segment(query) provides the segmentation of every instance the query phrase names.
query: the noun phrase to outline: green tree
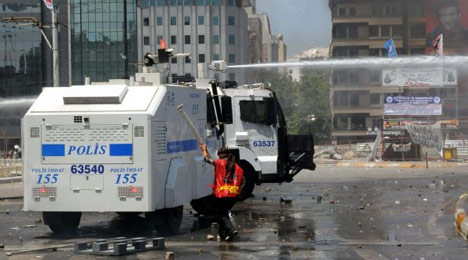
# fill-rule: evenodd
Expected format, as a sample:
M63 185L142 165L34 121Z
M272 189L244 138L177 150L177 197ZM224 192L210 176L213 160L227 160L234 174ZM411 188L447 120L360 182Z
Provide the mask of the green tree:
M283 109L288 125L288 132L292 134L301 134L305 135L309 134L309 128L312 135L313 133L315 141L329 140L332 128L332 122L330 104L330 86L328 82L328 74L322 74L314 72L309 72L305 73L300 82L293 82L288 75L269 72L264 76L265 80L271 87L275 91ZM315 121L309 121L309 115L315 115Z

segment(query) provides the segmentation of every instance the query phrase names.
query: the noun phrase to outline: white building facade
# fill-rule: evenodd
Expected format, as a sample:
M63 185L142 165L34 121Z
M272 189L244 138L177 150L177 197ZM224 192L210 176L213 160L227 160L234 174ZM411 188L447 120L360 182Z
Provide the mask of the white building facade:
M228 65L245 64L249 63L249 45L248 16L244 8L251 6L250 0L157 0L155 1L141 1L139 5L138 14L139 19L138 30L139 57L143 57L147 53L156 53L160 47L160 39L164 39L169 48L173 48L175 53L191 53L190 58L172 58L169 62L169 76L192 76L196 78L216 78L221 81L228 80L234 80L244 84L246 77L243 70L232 70L224 74L220 74L208 71L208 66L212 60L226 60Z

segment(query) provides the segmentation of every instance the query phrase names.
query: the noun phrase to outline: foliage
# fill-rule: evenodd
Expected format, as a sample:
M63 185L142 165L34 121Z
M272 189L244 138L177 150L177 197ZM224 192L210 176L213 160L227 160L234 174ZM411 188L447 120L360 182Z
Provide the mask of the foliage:
M328 74L324 73L320 74L316 72L306 72L299 82L295 82L288 75L279 73L267 72L264 75L264 81L275 91L283 109L288 125L288 132L291 134L301 134L306 135L310 131L316 141L323 140L329 140L332 128L332 120L330 104L330 86L328 82ZM315 121L310 121L308 118L309 115L315 115Z

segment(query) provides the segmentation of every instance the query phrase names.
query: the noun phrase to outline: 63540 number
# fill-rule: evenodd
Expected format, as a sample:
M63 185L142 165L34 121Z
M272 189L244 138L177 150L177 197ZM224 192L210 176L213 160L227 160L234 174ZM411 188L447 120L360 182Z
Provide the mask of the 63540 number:
M103 174L105 169L103 165L72 165L71 168L71 173L74 174Z

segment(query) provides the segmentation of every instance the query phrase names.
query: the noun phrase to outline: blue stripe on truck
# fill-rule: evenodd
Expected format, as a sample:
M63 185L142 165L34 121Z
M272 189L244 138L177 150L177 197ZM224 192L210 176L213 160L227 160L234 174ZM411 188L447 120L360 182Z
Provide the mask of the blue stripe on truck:
M133 145L131 144L110 144L110 156L132 156L133 154Z
M65 145L63 144L42 144L42 156L44 157L48 156L51 157L61 157L65 156Z
M183 141L178 141L168 142L167 145L167 152L168 154L182 152L186 152L196 150L198 149L198 141L196 140L187 140Z

